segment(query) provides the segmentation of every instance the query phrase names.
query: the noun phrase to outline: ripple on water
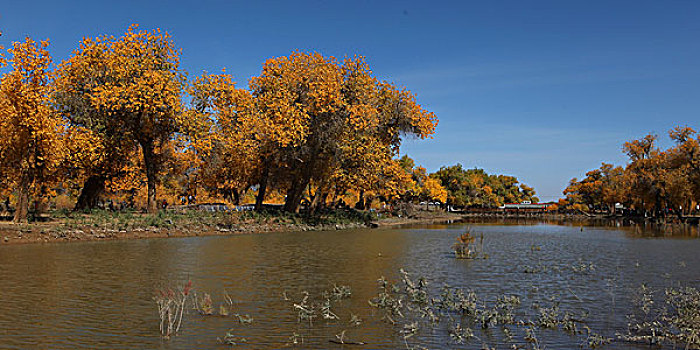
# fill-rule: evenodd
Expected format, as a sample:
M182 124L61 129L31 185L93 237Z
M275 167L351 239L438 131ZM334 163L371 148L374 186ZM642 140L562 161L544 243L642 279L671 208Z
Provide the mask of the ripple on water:
M588 312L589 327L609 338L626 329L625 316L631 308L631 295L642 282L658 289L679 284L698 287L700 283L700 239L639 239L616 229L588 227L583 232L577 227L549 225L472 225L472 232L484 235L484 249L490 256L484 260L456 260L450 249L456 236L465 230L461 224L410 228L274 234L14 246L0 246L0 279L3 285L0 295L0 340L1 348L106 349L160 348L173 349L210 348L217 346L216 340L229 330L247 339L254 348L280 348L295 331L305 337L304 348L327 349L333 336L347 329L347 336L371 344L371 348L392 349L405 346L398 332L401 325L393 327L382 321L379 312L368 307L367 300L377 294L376 281L381 275L396 282L401 267L415 276L426 276L434 293L444 284L475 291L484 302L493 303L498 295L518 295L522 302L517 317L523 319L538 317L531 307L533 302L547 304L550 297L561 301L561 309L577 313ZM188 314L180 336L164 342L158 335L156 308L152 300L155 289L192 278L199 293L210 292L215 302L221 302L223 289L237 301L234 313L249 314L255 319L251 326L239 326L232 318L202 317L192 312ZM350 285L354 295L333 308L343 321L328 324L319 320L312 326L298 323L290 301L283 301L283 293L298 301L305 290L316 298L335 283ZM541 331L538 335L546 348L571 348L579 346L582 337L571 337L560 331ZM442 324L439 331L425 330L412 340L430 348L454 348ZM477 333L488 345L506 347L501 331ZM354 329L347 325L351 312L363 318L363 325ZM606 348L634 348L629 344L613 343ZM481 348L481 342L473 341L462 348ZM541 269L535 273L525 273L527 267ZM523 329L515 329L516 337L522 338Z

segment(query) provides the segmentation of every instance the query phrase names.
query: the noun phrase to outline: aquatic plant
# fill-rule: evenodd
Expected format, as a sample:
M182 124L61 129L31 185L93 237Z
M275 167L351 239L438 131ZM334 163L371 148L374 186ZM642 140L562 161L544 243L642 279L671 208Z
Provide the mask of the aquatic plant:
M412 322L410 323L404 324L404 325L400 333L402 334L405 344L407 349L411 349L410 348L408 344L408 339L414 336L418 333L418 323L416 322Z
M559 303L555 302L552 306L548 308L544 307L538 307L539 315L537 325L543 328L554 328L558 326L560 322L559 317Z
M675 346L682 346L688 349L700 349L700 291L692 287L678 288L670 288L665 290L663 303L654 301L654 292L645 285L641 285L634 299L635 305L635 310L627 316L628 320L628 334L618 334L618 338L630 342L640 342L650 344L671 344Z
M330 339L329 342L338 344L359 345L366 345L366 343L365 342L348 340L345 335L346 334L346 330L342 330L340 334L335 335L336 339Z
M666 345L696 349L700 348L700 292L692 288L672 288L656 294L644 284L635 296L635 308L629 317L628 332L613 339L597 333L586 324L587 310L567 310L566 298L560 300L558 293L546 298L534 284L535 292L527 293L527 285L524 286L527 309L521 310L521 296L512 294L478 295L474 290L455 288L445 283L441 288L434 288L430 279L400 269L395 283L382 277L377 280L378 294L368 300L369 305L381 311L376 317L388 322L407 349L419 349L422 332L441 332L456 344L473 343L470 348L482 344L483 348L490 348L483 340L491 340L494 332L502 331L503 339L514 349L537 349L544 348L538 336L542 330L561 331L576 339L580 347L595 349L617 341L624 341ZM331 288L314 297L304 290L301 299L291 298L285 291L281 295L289 302L300 324L286 346L296 346L304 341L301 335L304 321L311 327L318 318L333 323L341 329L328 335L328 342L340 344L365 344L348 340L347 330L364 324L358 315L351 313L347 316L342 311L342 300L351 296L351 287L335 283ZM160 311L161 317L161 332L165 338L177 332L180 327L184 306L175 300L169 310L166 302ZM172 291L164 290L162 296L175 299L180 294L189 295L197 310L205 316L215 312L210 294L204 293L201 298L190 292L190 286ZM224 292L224 302L220 305L218 314L222 316L234 315L240 324L249 324L254 320L251 315L232 314L233 300ZM586 275L596 268L590 263L579 260L576 264L561 263L570 274L575 269ZM229 345L239 345L246 340L230 329L220 342ZM614 301L618 280L601 278ZM563 286L579 302L583 302L570 287Z
M561 330L572 336L586 333L585 337L581 338L581 347L594 348L602 346L613 340L593 332L586 324L587 313L584 309L579 317L568 311L562 310L557 295L549 297L543 300L535 299L531 305L532 311L536 312L534 321L529 319L518 319L518 309L521 305L520 296L507 294L497 295L492 303L480 298L474 291L454 288L445 283L440 289L437 295L432 295L428 289L428 279L421 277L415 278L409 273L401 268L400 272L401 280L397 283L391 283L383 277L378 280L379 294L370 300L369 304L384 311L382 318L393 324L401 325L398 331L404 338L407 348L411 348L406 340L418 334L420 329L428 328L435 332L442 317L450 320L446 329L447 333L456 344L466 343L472 340L483 341L475 334L474 327L482 328L485 335L490 333L489 329L500 328L506 341L512 345L514 349L544 349L536 333L541 329ZM512 343L517 340L509 327L526 329L522 339L527 342L525 348ZM526 310L524 315L532 315L531 310ZM483 343L483 348L490 348L487 344ZM545 305L541 304L542 300L549 303Z
M474 257L476 253L472 248L476 237L471 236L470 228L467 228L465 232L458 236L455 243L453 245L453 249L455 253L455 257L459 259L470 259ZM483 234L482 239L483 241Z
M305 343L304 342L303 336L295 332L287 339L289 339L287 344L285 345L289 346L293 346L301 344Z
M578 328L577 323L582 323L582 321L575 319L573 315L566 311L560 321L561 326L564 331L572 335L579 334L580 332Z
M592 349L596 349L597 348L611 343L615 339L605 337L599 334L593 332L590 328L586 326L587 336L582 343L581 347L587 346Z
M339 318L336 314L331 311L330 299L326 299L321 305L320 307L320 311L323 319L326 320L338 320Z
M219 311L218 311L220 316L224 316L225 317L229 315L229 312L227 308L222 304L219 307Z
M193 295L193 309L197 311L200 315L207 316L212 316L216 315L215 310L213 299L209 293L204 293L202 297L199 297L196 292ZM229 296L225 289L223 295L223 302L219 304L218 309L218 316L227 317L229 316L234 308L234 303L233 299Z
M532 348L532 350L537 350L541 349L539 341L536 335L536 332L534 326L531 326L525 329L525 335L524 339L529 343L531 344Z
M478 300L477 295L472 291L468 291L466 295L462 289L454 289L445 283L441 291L440 297L431 301L438 308L447 312L456 312L464 316L476 316L478 308Z
M234 315L240 324L250 324L254 321L253 317L247 314L242 315L240 314L236 314Z
M471 228L467 227L464 233L460 234L456 239L456 241L453 245L452 248L455 253L455 257L458 259L473 259L477 258L488 259L489 255L484 252L484 236L482 232L479 238L479 244L475 243L476 239L471 233Z
M233 303L233 301L226 291L225 289L224 291L224 303L220 304L219 309L219 315L225 317L229 316L230 313L233 308L234 301Z
M337 341L338 343L343 344L345 343L345 336L346 330L342 330L341 333L336 335Z
M313 323L313 319L317 317L315 307L309 303L309 293L306 291L302 291L303 296L302 300L298 303L293 304L294 309L298 311L298 322L304 321L308 321L311 326Z
M356 315L351 313L351 317L349 323L352 326L360 326L362 323L362 321L359 316Z
M327 299L332 299L338 301L344 299L349 298L352 294L351 288L349 286L341 285L334 284L333 288L329 291L324 291L323 297Z
M197 301L196 305L198 310L200 314L205 315L211 315L214 313L214 309L212 300L210 294L204 292L204 296L200 299L195 298Z
M238 345L242 343L246 343L247 342L246 338L241 337L237 336L232 333L232 329L225 334L223 338L217 338L218 341L223 344L230 345Z
M153 299L156 303L158 307L159 319L159 328L161 336L167 338L179 332L186 306L192 287L192 281L189 281L180 288L176 288L158 289Z
M513 295L504 295L497 298L495 309L495 317L496 323L501 324L511 324L515 323L515 310L520 304L520 297Z
M403 317L402 309L404 307L402 295L396 295L399 291L398 286L392 285L382 276L378 281L380 291L378 295L368 301L370 306L384 310L385 313L383 318L391 323L395 323L394 317Z
M405 287L405 291L411 302L423 306L428 303L428 294L426 290L427 284L425 278L421 277L415 282L410 279L410 275L403 269L400 269L400 273L402 274L402 280Z
M458 323L449 329L449 334L451 338L455 343L459 344L463 344L473 337L474 337L473 331L468 327L463 327L461 323Z
M582 274L586 274L593 273L595 270L595 264L592 262L585 263L582 259L579 259L577 263L571 265L571 268L573 272Z

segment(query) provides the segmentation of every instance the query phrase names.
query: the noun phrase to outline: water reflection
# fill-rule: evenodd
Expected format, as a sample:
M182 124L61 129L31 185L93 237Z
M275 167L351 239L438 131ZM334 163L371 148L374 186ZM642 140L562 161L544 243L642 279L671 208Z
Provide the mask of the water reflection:
M540 225L547 224L545 225L565 226L579 228L593 227L598 229L607 228L626 232L630 237L647 238L655 237L672 238L700 238L700 226L697 222L693 223L656 223L649 221L645 222L619 218L617 219L595 218L568 218L564 217L554 218L520 217L502 217L500 218L466 218L459 222L464 224L518 226Z
M401 267L417 276L426 276L434 293L445 283L474 291L489 304L500 294L518 295L526 306L520 311L519 318L535 317L529 304L554 297L572 312L589 312L589 326L608 337L624 330L633 292L642 282L659 289L680 285L700 286L700 240L644 239L657 228L636 228L608 223L600 226L526 221L488 223L468 222L476 234L484 233L487 260L456 260L449 249L467 224L414 226L409 228L275 234L15 246L0 246L0 280L4 281L0 296L0 347L11 349L39 348L70 349L162 348L167 349L217 348L216 339L230 330L247 339L252 348L281 348L295 331L305 337L304 349L327 349L335 346L327 341L345 329L350 338L363 341L378 349L405 347L399 332L401 325L387 325L376 310L368 307L367 301L377 293L376 279L383 276L396 281ZM153 293L157 287L191 279L198 291L211 293L215 303L221 302L224 289L237 303L235 312L255 317L251 326L239 326L233 318L202 317L190 311L179 336L169 341L160 340ZM297 314L283 298L283 293L298 301L303 290L316 298L335 283L352 286L352 298L342 301L334 311L342 320L329 323L317 320L312 327L297 322ZM425 330L412 340L429 348L455 348L443 326L438 330ZM539 334L546 348L576 348L582 340L554 331ZM509 348L499 331L480 333L484 341L499 348ZM697 227L687 227L661 237L698 237ZM352 312L364 321L360 328L347 325ZM524 273L525 267L547 266L546 273ZM577 264L596 267L584 273L572 272ZM607 348L636 348L630 344L614 343ZM482 344L474 341L461 348L480 348Z

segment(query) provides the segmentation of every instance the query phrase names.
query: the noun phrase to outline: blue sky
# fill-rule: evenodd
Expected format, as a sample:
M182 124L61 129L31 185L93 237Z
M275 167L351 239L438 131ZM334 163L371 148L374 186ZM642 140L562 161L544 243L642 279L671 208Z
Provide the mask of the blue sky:
M625 164L621 143L653 132L661 135L662 145L668 146L666 132L676 124L700 128L700 1L429 1L249 1L245 2L111 1L5 1L0 8L0 43L5 46L28 35L36 39L50 38L54 61L66 59L82 37L123 33L132 22L146 29L159 28L169 31L182 51L182 67L193 76L203 71L218 72L224 66L243 87L251 76L259 74L264 59L288 54L293 50L316 51L338 57L360 54L366 56L376 75L415 92L423 106L439 115L440 121L434 140L407 140L402 150L432 171L458 162L467 167L482 167L489 172L510 174L535 187L544 201L558 198L569 180L599 166L601 161Z

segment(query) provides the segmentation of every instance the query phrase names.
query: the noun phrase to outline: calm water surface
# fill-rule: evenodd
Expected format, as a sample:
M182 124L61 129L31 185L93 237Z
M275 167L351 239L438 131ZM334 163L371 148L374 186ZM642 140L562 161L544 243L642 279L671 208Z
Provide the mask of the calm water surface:
M345 329L347 338L369 344L353 348L384 349L406 348L398 324L393 326L381 320L382 313L368 306L367 301L378 293L376 280L382 276L398 282L401 267L416 277L425 276L435 292L445 283L473 291L488 304L501 294L517 295L523 300L517 319L535 318L530 307L533 301L560 300L562 311L588 312L588 326L608 338L626 330L626 316L632 308L631 295L643 282L659 290L672 286L700 287L700 240L696 238L636 238L627 231L610 228L587 227L582 231L577 227L540 224L536 225L472 225L472 232L483 233L485 250L490 256L485 260L456 260L449 250L457 235L464 231L464 225L433 225L407 228L271 234L13 246L0 246L0 349L165 349L228 348L216 341L229 330L248 341L238 348L283 349L294 332L304 337L303 349L342 348L328 341ZM192 311L187 315L180 334L168 341L159 338L157 308L152 298L156 289L191 279L198 293L209 292L217 306L225 289L236 302L234 313L249 314L255 319L251 325L238 325L234 318L204 317ZM283 292L298 301L306 290L318 302L321 294L336 283L352 287L352 297L332 306L341 321L299 323L289 301L283 301ZM418 336L408 339L411 346L419 345L432 349L480 349L483 343L502 349L509 348L500 330L474 332L480 338L462 346L450 342L446 321L434 329L422 327ZM584 338L557 331L540 331L540 342L549 349L578 348ZM595 269L586 273L572 273L570 266L593 263ZM544 273L524 273L525 268L540 266L559 267ZM604 347L610 349L649 348L616 342ZM351 312L364 320L359 328L348 325ZM523 329L514 328L515 342L522 344Z

